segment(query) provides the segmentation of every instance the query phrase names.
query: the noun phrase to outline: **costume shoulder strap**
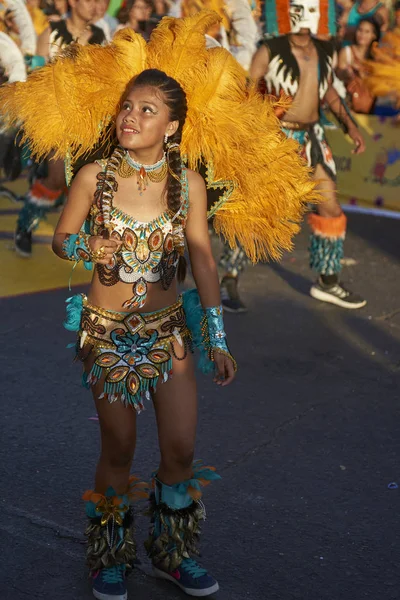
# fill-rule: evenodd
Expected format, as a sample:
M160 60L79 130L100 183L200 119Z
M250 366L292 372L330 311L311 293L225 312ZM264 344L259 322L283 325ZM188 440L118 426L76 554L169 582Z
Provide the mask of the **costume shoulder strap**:
M68 44L73 43L73 37L67 28L66 21L62 19L61 21L50 22L50 27L51 31L55 34L56 38L61 38L63 43Z
M107 163L107 159L99 159L94 162L97 164L101 167L102 172L104 172L106 171Z
M278 55L287 55L290 49L288 40L287 36L281 36L273 38L263 40L263 43L267 48L270 54L271 59Z
M92 24L91 27L90 25L92 34L90 38L88 43L92 45L93 44L103 44L106 42L106 38L104 32L101 28L97 26Z

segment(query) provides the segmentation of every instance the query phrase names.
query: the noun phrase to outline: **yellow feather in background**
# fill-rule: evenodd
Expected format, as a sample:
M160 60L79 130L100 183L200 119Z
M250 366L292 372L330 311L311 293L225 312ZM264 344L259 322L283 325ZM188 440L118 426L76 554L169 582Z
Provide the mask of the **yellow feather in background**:
M145 69L146 51L146 44L143 38L127 28L116 35L112 44L104 47L95 45L89 46L71 45L53 62L42 68L34 71L29 75L27 82L4 85L0 89L0 103L3 120L10 125L23 122L24 141L28 142L34 155L39 158L47 155L53 150L57 157L64 158L69 150L72 158L76 159L85 154L96 144L105 126L117 113L122 94L131 78Z
M400 35L390 32L385 34L381 45L374 48L373 52L374 56L374 60L365 61L365 65L367 72L367 76L365 81L374 96L380 96L393 95L398 106L400 106Z
M157 68L172 76L180 83L187 95L188 113L183 132L181 151L187 158L189 167L196 169L201 161L206 164L211 178L210 187L224 187L228 190L215 213L215 229L224 235L232 246L240 242L249 258L254 261L280 257L282 251L291 249L293 236L298 231L307 203L320 200L309 170L299 156L297 143L283 136L271 102L259 94L254 84L248 84L245 72L229 52L221 48L206 49L204 33L212 25L219 22L218 14L204 11L185 19L164 18L154 31L147 46L141 36L123 29L107 47L75 47L55 62L31 74L26 83L4 86L0 91L0 101L12 122L21 121L26 139L37 154L44 155L55 149L58 157L70 153L73 160L88 153L104 136L115 119L122 95L131 79L145 68Z
M213 11L204 10L191 17L180 19L169 17L163 18L160 24L152 33L148 46L148 67L160 69L178 81L187 94L196 85L195 72L205 64L206 58L206 43L204 35L211 25L220 22L220 17Z

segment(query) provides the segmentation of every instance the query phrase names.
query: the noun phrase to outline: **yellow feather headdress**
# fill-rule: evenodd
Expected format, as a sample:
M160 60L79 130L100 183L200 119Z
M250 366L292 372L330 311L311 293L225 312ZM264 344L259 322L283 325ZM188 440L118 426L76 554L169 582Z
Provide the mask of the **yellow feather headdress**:
M206 49L204 32L220 18L211 11L204 11L185 19L164 18L154 31L147 46L141 36L129 30L122 30L108 47L74 46L52 64L32 73L26 83L17 83L0 88L0 104L11 122L22 122L24 136L37 156L44 156L54 149L58 157L71 156L72 162L88 154L107 135L118 111L120 100L130 80L146 68L158 68L179 81L187 96L188 112L182 138L181 151L187 158L189 168L197 169L201 161L207 166L209 187L226 190L209 214L215 214L215 230L223 234L233 247L238 241L252 261L279 258L283 250L291 250L293 234L297 233L308 202L318 201L318 195L308 169L299 157L297 143L283 136L272 106L268 100L260 96L254 84L248 85L245 72L229 52L221 48Z
M393 32L386 33L381 46L376 46L373 51L374 59L365 63L368 75L365 80L372 93L376 96L394 95L397 101L397 105L400 106L400 35Z

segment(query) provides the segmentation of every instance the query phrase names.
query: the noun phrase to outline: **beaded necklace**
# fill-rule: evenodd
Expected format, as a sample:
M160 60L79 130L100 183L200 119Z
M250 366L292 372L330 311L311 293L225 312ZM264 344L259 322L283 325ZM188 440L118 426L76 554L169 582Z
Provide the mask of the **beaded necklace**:
M136 175L139 194L141 195L147 188L149 181L157 183L161 182L167 175L168 169L165 151L163 156L159 161L152 165L143 165L134 160L130 155L128 151L126 151L118 169L118 174L125 179Z

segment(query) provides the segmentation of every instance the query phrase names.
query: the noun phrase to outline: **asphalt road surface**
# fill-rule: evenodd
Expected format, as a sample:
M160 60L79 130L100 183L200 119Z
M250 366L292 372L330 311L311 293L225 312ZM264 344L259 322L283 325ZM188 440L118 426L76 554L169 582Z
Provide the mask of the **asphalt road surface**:
M225 315L229 342L241 370L233 386L218 390L210 380L199 375L200 411L197 456L216 466L223 479L205 489L208 518L203 529L201 561L221 582L217 600L396 600L400 597L399 554L400 449L399 347L400 329L399 239L400 221L351 214L343 280L368 299L367 308L353 312L320 303L307 296L311 278L307 263L307 231L298 236L294 252L285 256L280 264L251 267L242 278L242 295L250 310L244 315ZM0 600L89 600L92 596L84 561L83 531L85 526L82 492L93 486L93 473L99 449L98 425L90 394L80 386L80 369L65 346L73 339L62 327L67 280L43 280L44 251L50 258L49 239L41 239L30 262L16 257L11 251L11 225L3 232L0 254L2 265L14 265L1 285L1 413L0 428L1 534ZM130 600L178 600L186 597L170 583L153 580L141 545L148 522L139 515L137 525L142 564L127 582ZM139 438L134 471L145 480L156 466L158 458L154 413L151 406L139 417Z

